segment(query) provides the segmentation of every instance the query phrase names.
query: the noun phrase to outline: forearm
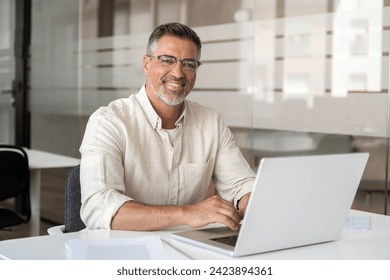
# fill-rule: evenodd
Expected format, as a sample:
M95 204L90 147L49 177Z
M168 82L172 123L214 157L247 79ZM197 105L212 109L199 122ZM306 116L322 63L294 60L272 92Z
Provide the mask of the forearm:
M243 217L246 211L247 206L250 198L251 193L247 193L239 199L238 203L237 208L242 217Z
M128 201L121 207L112 219L111 225L111 229L118 230L154 230L186 224L185 211L183 206L150 206L134 201Z
M216 195L196 204L180 206L151 206L142 204L135 201L128 201L122 205L112 219L111 224L111 229L120 230L154 230L181 225L187 225L193 227L201 227L211 223L219 223L224 224L233 230L237 230L242 217L233 204L223 199L220 196Z

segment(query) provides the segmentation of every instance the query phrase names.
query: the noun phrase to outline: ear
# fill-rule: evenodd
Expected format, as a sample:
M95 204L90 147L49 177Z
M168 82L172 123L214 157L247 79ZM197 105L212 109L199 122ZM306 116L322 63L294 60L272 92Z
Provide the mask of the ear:
M148 75L150 63L151 63L150 57L146 55L144 55L143 60L143 66L144 74L147 75Z

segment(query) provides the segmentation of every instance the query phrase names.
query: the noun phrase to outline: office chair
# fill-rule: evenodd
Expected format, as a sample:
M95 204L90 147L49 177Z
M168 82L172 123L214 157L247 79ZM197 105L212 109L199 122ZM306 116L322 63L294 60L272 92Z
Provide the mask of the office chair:
M80 179L79 175L80 173L80 165L77 165L70 170L68 174L66 179L65 204L65 217L64 232L73 232L81 230L86 227L81 219L80 214L81 202Z
M29 186L30 180L28 157L26 153L21 147L14 145L0 144L0 201L3 201L14 198L18 198L18 202L20 201L21 205L16 205L16 200L13 206L8 206L7 203L3 203L3 205L0 209L0 229L14 226L29 222L31 215L31 210Z

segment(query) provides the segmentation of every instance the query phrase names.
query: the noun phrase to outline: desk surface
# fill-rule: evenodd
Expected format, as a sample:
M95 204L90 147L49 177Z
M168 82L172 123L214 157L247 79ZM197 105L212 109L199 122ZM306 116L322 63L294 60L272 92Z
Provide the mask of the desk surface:
M350 215L355 216L371 216L372 230L363 230L345 229L342 234L341 238L337 241L266 253L239 258L241 259L284 259L282 260L293 259L301 260L310 259L334 259L338 260L343 259L362 259L366 260L373 259L390 259L390 216L386 216L352 210ZM172 232L188 229L187 227L178 227L176 228L159 231L143 232L99 230L93 231L86 230L81 232L52 235L0 241L0 256L9 259L22 259L26 260L35 259L45 260L52 259L60 260L67 259L65 248L65 241L76 238L94 239L135 237L153 234L159 234L162 240L163 240L191 259L232 259L229 257L177 241L170 238Z
M81 162L79 159L66 156L52 153L38 150L30 149L25 149L29 159L29 165L30 169L40 169L53 168L72 167L77 165Z
M30 235L33 236L39 235L40 229L40 214L41 180L41 173L42 169L55 168L59 168L72 167L77 165L81 162L79 159L61 155L38 150L24 148L28 156L29 161L30 177L30 190L31 210L30 231Z

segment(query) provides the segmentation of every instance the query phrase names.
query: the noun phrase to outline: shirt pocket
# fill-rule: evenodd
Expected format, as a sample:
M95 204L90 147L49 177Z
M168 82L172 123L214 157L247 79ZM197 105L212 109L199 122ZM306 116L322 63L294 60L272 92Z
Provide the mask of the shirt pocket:
M180 173L180 182L183 189L183 204L196 203L202 201L205 197L212 177L214 166L214 159L210 159L205 163L189 163L183 164L183 169Z

